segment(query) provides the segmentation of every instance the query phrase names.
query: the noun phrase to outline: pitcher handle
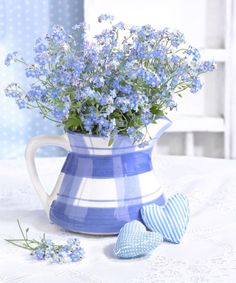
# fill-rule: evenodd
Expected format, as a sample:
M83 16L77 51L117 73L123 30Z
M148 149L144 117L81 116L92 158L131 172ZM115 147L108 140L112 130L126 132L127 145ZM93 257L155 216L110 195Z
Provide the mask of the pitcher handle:
M50 195L49 195L43 187L39 178L35 162L35 156L37 149L43 146L47 145L51 145L61 147L68 151L70 151L70 145L68 139L66 135L53 135L51 136L41 136L33 137L28 144L25 151L25 156L27 168L33 185L36 191L47 214L49 213L50 206L52 201L52 197L54 196L57 185L55 186Z

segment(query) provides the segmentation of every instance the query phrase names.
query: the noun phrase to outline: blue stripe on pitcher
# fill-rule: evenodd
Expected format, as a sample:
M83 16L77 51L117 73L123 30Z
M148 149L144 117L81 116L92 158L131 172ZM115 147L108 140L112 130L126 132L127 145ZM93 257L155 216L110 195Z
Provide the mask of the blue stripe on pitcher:
M59 225L65 229L76 232L88 233L97 234L114 234L118 233L121 227L126 223L134 219L142 220L141 219L139 211L142 205L142 204L131 205L127 206L121 206L114 208L98 208L88 207L74 206L67 203L63 203L59 201L54 201L51 206L50 213L50 217L51 221ZM159 197L151 201L145 204L154 203L159 205L163 205L165 201L164 196L160 195Z
M115 178L127 176L131 176L141 174L152 170L152 165L151 160L150 149L147 150L125 154L105 156L80 154L72 152L68 154L66 161L62 169L62 172L68 175L90 178Z

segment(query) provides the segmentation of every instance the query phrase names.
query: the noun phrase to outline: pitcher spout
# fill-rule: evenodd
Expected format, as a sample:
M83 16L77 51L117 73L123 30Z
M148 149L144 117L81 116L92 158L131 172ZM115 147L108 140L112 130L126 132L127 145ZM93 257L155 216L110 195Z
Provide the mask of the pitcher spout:
M165 116L161 116L163 117L158 118L155 123L149 124L147 127L148 132L152 139L154 140L158 140L165 131L172 125L172 121L168 118Z

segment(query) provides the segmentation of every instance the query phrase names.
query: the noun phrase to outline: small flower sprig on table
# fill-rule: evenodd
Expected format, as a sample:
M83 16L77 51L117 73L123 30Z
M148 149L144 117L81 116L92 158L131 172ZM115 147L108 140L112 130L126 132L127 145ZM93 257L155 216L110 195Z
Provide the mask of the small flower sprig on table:
M31 255L35 257L38 260L45 260L51 263L59 263L76 262L81 260L84 256L84 250L80 245L80 241L76 238L67 240L67 245L57 245L50 240L45 238L45 234L43 234L43 238L39 241L33 239L29 239L28 237L29 227L24 232L18 219L17 221L20 231L23 238L19 239L4 239L9 243L14 245L31 251Z

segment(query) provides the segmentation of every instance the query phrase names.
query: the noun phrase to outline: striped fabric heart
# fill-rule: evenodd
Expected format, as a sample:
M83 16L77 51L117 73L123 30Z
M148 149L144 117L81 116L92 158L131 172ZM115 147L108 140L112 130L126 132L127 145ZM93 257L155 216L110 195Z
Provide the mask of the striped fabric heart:
M118 237L115 247L114 252L117 257L122 258L133 258L146 255L158 246L163 242L163 238L161 234L157 232L156 233L147 231L145 226L140 222L136 220L128 223L123 226L120 231Z
M189 206L188 199L183 194L177 193L168 199L164 206L159 206L155 204L152 204L142 207L140 212L141 212L142 219L145 225L152 231L161 233L164 239L164 240L175 243L179 243L183 236L186 230L189 219Z

